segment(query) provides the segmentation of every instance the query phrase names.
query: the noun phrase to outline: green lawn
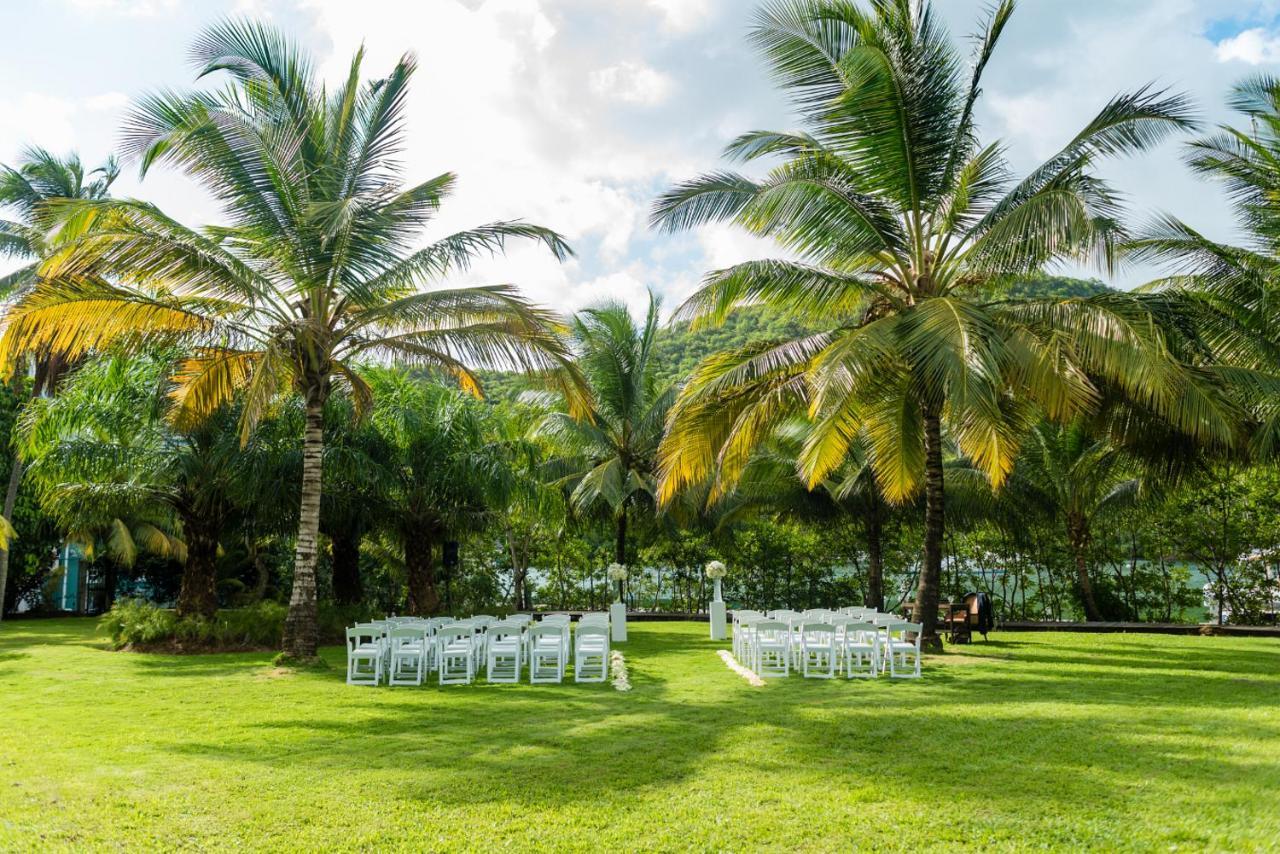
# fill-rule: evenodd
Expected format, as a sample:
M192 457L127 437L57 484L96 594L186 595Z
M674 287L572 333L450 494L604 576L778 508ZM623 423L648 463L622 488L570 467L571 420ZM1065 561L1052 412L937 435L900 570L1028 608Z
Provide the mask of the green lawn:
M608 685L353 688L343 684L341 649L325 650L332 672L279 673L266 654L177 657L108 652L88 619L0 624L0 848L22 850L53 848L494 849L746 849L803 850L988 848L1260 850L1280 848L1280 643L1265 639L1010 633L928 662L922 682L789 680L754 689L723 666L702 624L639 624L624 647L635 690L621 694Z

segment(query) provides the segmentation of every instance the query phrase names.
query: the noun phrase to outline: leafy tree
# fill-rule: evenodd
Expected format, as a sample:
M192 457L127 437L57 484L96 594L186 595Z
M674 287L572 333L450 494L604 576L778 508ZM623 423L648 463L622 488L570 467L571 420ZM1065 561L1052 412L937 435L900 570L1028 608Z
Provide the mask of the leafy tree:
M1188 435L1227 442L1237 434L1206 379L1171 360L1150 307L1119 294L1086 299L1006 299L1007 285L1065 257L1110 260L1123 231L1119 199L1092 169L1099 159L1140 152L1193 124L1186 100L1147 89L1114 98L1061 150L1020 180L1012 177L1000 143L981 144L974 119L982 77L1014 8L1007 0L996 5L979 29L973 61L968 71L928 2L884 0L865 8L843 0L787 0L767 6L757 15L752 37L803 120L802 132L750 131L729 144L725 156L742 161L781 160L762 180L723 170L680 184L656 202L653 222L668 231L724 221L778 242L792 258L749 262L708 274L702 288L676 312L696 328L720 321L738 305L770 305L819 331L711 357L693 374L675 405L661 455L661 501L710 475L731 484L777 420L807 411L813 423L799 460L807 484L820 484L865 436L871 465L885 498L898 503L925 491L924 557L914 615L933 644L944 533L943 428L999 488L1017 457L1020 436L1040 412L1067 421L1116 397L1135 400Z
M178 418L205 418L239 394L245 438L273 398L292 391L304 400L302 483L291 600L284 638L285 652L302 659L314 657L317 641L315 563L321 506L324 404L335 388L345 388L361 411L369 407L372 391L353 367L363 359L393 360L443 371L474 391L478 384L467 364L551 369L568 357L551 315L530 305L509 286L422 290L424 284L466 268L476 254L501 251L510 238L538 240L563 259L570 249L548 229L517 222L497 222L443 238L414 252L409 248L455 184L449 172L406 189L397 156L404 146L404 104L416 61L408 54L385 76L362 83L362 51L354 56L347 79L332 92L321 84L308 57L272 28L235 20L210 27L192 49L201 77L224 71L231 79L227 88L182 93L163 91L140 100L126 120L125 149L147 169L171 163L202 183L222 205L227 223L196 231L140 201L80 201L55 204L61 223L57 247L40 269L42 280L11 310L3 349L10 365L17 354L55 348L77 355L114 345L133 348L180 341L192 354L177 375Z
M165 373L171 361L153 356L107 358L88 362L65 381L58 397L33 400L23 417L21 450L29 463L29 475L43 506L74 539L104 539L111 553L125 565L131 565L140 549L174 559L184 567L177 605L179 615L211 616L216 609L217 556L225 534L240 515L238 502L261 501L268 490L255 488L271 471L253 448L242 449L234 411L227 409L179 431L170 423Z
M651 296L644 324L637 324L623 304L611 304L579 313L572 325L574 342L579 354L578 366L588 390L587 410L577 416L572 410L549 413L536 430L553 444L560 455L555 464L561 482L572 485L571 503L583 512L605 507L611 516L615 529L614 562L627 565L628 508L652 506L655 484L657 450L663 434L667 413L675 396L674 386L657 384L654 346L658 329L658 301Z
M57 199L105 199L119 171L113 158L88 173L75 153L61 159L43 148L33 147L22 152L17 166L0 166L0 207L16 214L16 220L0 219L0 256L20 259L25 263L0 279L0 295L8 298L29 292L36 284L38 263L48 254L50 221L45 208L47 202ZM38 395L50 392L67 365L64 355L55 349L33 352L32 383L28 386L19 377L13 385L24 392ZM2 512L4 520L12 519L23 472L21 459L13 454ZM0 620L3 616L10 557L8 546L0 544Z

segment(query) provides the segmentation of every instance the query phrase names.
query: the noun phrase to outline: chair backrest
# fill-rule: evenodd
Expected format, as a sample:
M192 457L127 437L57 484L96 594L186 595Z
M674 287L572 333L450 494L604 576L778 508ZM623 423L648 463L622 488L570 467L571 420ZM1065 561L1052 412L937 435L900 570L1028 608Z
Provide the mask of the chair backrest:
M828 622L813 621L800 624L800 631L806 642L823 643L834 642L835 630L834 625Z
M532 615L523 613L509 615L504 622L521 625L527 625L532 622L533 618Z
M346 632L347 641L349 649L353 649L365 642L374 643L381 637L381 631L358 625L356 627L348 628Z
M568 625L550 624L544 621L543 622L533 626L528 631L528 636L531 642L535 642L541 638L548 637L563 640Z
M585 637L594 636L608 637L609 631L607 626L590 623L585 624L580 624L576 632L576 637L580 639Z
M521 624L508 620L495 622L487 627L486 632L486 636L491 640L495 640L510 637L518 637L523 634L524 628Z
M539 622L543 625L554 625L563 626L568 625L571 621L570 615L566 614L548 614Z
M390 630L389 636L392 641L403 640L415 640L420 641L425 640L429 633L429 629L424 626L406 625L400 625Z
M915 633L918 639L919 634L922 630L922 624L909 622L901 620L894 620L879 624L890 636L904 636L908 633Z
M454 640L462 639L466 639L470 640L474 635L475 630L473 626L463 623L454 623L438 629L436 637L442 642L447 643Z
M752 623L752 627L758 636L762 635L767 636L781 634L785 634L790 631L790 627L788 623L780 620L772 619L762 619Z

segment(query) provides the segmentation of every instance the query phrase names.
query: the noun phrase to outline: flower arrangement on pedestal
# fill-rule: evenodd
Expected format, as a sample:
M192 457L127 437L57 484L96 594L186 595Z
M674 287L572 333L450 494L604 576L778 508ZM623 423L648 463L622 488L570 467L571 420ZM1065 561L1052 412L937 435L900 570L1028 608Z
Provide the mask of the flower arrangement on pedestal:
M623 601L624 595L624 591L623 586L628 576L628 570L626 566L618 563L611 563L606 570L606 574L608 579L615 582L617 586L618 596L618 602Z
M722 562L717 560L713 560L706 564L705 571L707 577L713 580L714 584L714 601L718 602L722 601L721 581L727 574L727 566Z

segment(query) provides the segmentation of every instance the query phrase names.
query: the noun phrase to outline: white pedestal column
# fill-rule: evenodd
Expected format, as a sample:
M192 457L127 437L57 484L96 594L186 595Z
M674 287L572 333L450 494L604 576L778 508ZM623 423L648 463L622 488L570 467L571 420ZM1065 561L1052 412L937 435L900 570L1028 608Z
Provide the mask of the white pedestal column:
M722 598L721 579L717 578L714 581L714 597L710 605L710 639L715 640L726 640L726 606Z
M725 640L727 635L726 632L726 604L722 601L714 601L710 603L710 636L712 640Z
M626 612L626 607L624 603L620 602L614 602L610 607L611 641L617 643L627 641Z

